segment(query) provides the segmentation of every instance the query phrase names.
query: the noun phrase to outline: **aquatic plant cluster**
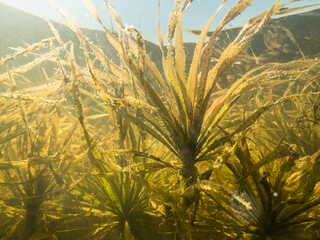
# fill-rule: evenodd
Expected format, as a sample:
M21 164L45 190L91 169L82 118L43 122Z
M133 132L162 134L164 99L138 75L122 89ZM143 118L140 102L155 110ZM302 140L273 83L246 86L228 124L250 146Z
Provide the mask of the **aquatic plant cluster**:
M117 25L118 32L112 32L101 20L90 0L83 0L89 11L104 28L106 37L118 54L119 62L111 61L100 48L89 41L75 22L60 12L70 29L78 36L86 63L85 67L77 65L73 42L63 42L53 23L46 19L53 36L0 61L7 71L0 75L0 82L8 89L0 94L0 239L113 239L117 240L150 239L320 239L320 100L319 77L320 59L306 59L303 53L301 59L288 62L259 64L259 56L249 56L247 51L250 42L271 17L297 11L276 0L270 9L250 19L233 39L219 48L219 55L215 55L218 41L226 26L249 6L255 0L239 0L226 14L212 33L208 35L211 24L229 0L224 0L199 34L199 38L191 58L186 54L182 31L183 16L192 0L176 0L168 24L168 46L164 46L164 38L159 24L158 35L161 52L161 64L153 62L147 53L144 39L139 30L133 27L125 27L115 9L105 0L106 7ZM44 61L55 62L53 76L46 75L46 83L21 89L15 80ZM51 50L25 65L15 68L10 67L10 62L47 44ZM228 83L224 82L225 76L231 76ZM241 59L245 67L237 65ZM53 0L52 5L59 11ZM25 77L24 81L33 82Z

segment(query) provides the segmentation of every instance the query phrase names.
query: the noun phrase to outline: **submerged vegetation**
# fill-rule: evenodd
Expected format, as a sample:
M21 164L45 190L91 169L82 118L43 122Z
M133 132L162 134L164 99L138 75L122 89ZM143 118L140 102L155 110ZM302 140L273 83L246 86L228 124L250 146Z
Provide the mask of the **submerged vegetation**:
M146 52L145 42L139 30L133 27L124 27L115 9L106 1L106 7L117 24L118 32L114 33L104 25L91 2L83 0L89 11L105 30L106 38L118 54L119 63L113 62L81 32L76 23L60 12L70 29L75 32L81 44L87 65L83 67L77 65L73 43L63 41L53 24L46 19L54 36L0 61L7 71L0 76L3 91L0 96L0 209L0 239L175 239L185 240L198 239L320 239L320 98L319 79L320 59L306 59L302 52L302 59L289 62L259 64L259 57L247 55L250 42L271 17L297 11L276 0L270 9L250 19L228 43L217 46L218 40L227 25L247 8L255 0L240 0L226 14L209 36L209 28L229 0L224 0L202 30L191 59L185 52L182 30L183 15L192 1L176 1L169 18L168 31L168 46L164 46L164 37L159 25L158 29L162 66L153 62ZM23 81L33 82L22 75L31 70L43 61L54 62L53 76L46 76L46 84L20 89L15 80L22 76ZM10 67L10 62L43 46L48 45L51 51L30 63L16 68ZM244 67L236 63L243 58ZM288 33L295 44L294 36ZM191 62L187 69L187 61Z

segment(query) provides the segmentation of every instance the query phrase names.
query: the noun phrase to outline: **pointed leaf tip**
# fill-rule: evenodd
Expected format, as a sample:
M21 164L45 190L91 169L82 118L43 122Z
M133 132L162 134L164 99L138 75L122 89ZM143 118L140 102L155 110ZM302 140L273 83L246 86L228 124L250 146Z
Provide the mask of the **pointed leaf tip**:
M117 23L119 27L123 29L124 27L122 23L122 21L119 15L116 11L107 0L105 0L105 3L110 15L111 15L111 16Z

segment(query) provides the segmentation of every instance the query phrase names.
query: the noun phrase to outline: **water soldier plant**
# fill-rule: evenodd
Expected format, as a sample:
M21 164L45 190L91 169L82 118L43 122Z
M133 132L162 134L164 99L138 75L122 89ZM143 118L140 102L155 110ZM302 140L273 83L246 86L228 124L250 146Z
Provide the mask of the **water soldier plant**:
M186 58L183 45L182 24L183 16L191 1L175 1L175 6L170 16L168 28L168 45L166 55L163 43L163 36L159 27L158 34L162 56L163 75L146 53L144 41L139 31L132 27L124 28L120 17L107 1L106 5L110 14L118 24L118 39L105 27L93 6L89 1L84 1L90 11L95 18L105 29L107 38L118 52L125 67L120 73L119 67L111 66L99 49L86 40L74 23L68 24L77 34L84 48L88 67L94 83L106 103L114 106L115 101L101 84L92 61L89 57L88 47L95 53L96 57L104 63L110 74L122 79L125 73L125 79L132 79L135 97L144 102L132 107L126 98L116 98L123 105L116 108L124 117L162 143L177 160L176 164L180 169L179 173L182 177L183 185L180 193L181 201L170 202L166 204L171 208L179 237L183 239L191 239L191 233L188 224L194 224L200 197L199 181L206 180L210 177L212 169L201 173L195 164L210 159L215 158L226 144L234 144L235 137L245 131L258 119L260 115L271 107L284 101L290 100L299 96L291 96L278 99L274 102L268 102L254 111L237 125L233 124L229 129L223 126L224 119L240 97L244 95L251 89L261 86L267 85L271 86L280 83L274 80L291 71L275 72L282 66L274 65L262 66L249 71L227 88L217 91L217 84L222 75L238 58L248 46L251 40L269 18L280 13L286 7L278 1L267 11L258 15L247 22L238 35L224 50L216 64L211 63L212 49L217 38L226 25L248 7L254 1L240 1L227 13L209 39L206 44L205 41L210 25L227 1L223 2L214 15L208 22L201 33L192 58L192 62L189 71L185 67ZM148 183L149 188L161 195L163 191L156 189ZM188 216L188 209L194 204L193 216ZM174 199L174 196L165 196L164 199Z
M1 60L1 65L40 46L49 41L52 51L42 58L56 63L55 87L46 93L42 86L17 91L11 69L0 78L11 82L8 93L0 95L4 103L0 117L1 185L10 190L8 197L1 198L0 206L4 211L1 237L5 239L48 239L148 239L310 239L319 237L319 166L319 148L316 140L319 135L319 59L302 59L287 63L247 64L245 73L238 72L229 83L222 82L228 72L238 71L238 63L255 36L271 17L292 12L296 9L284 4L276 0L270 9L250 19L222 50L219 56L212 58L218 40L228 24L252 4L255 0L240 0L231 8L208 37L209 28L229 1L223 0L220 6L201 31L192 56L186 54L182 31L183 17L192 1L175 1L168 23L168 46L164 46L164 37L158 23L158 35L161 53L161 65L152 61L146 50L146 44L139 30L133 27L125 27L115 9L105 0L106 7L119 28L116 34L104 25L91 2L83 0L89 11L105 30L106 38L118 53L119 63L114 63L82 33L75 21L70 19L51 1L80 41L87 66L81 68L77 63L73 43L64 43L54 25L46 19L59 46L54 47L52 39L46 40L27 49L14 57ZM21 219L15 224L14 218Z
M50 83L52 89L46 90L47 84L19 90L14 77L23 69L27 71L42 61L34 61L22 67L10 69L8 62L22 55L41 47L46 42L52 43L52 39L48 39L32 46L13 56L0 62L7 64L7 74L10 85L8 93L1 95L1 128L0 132L1 140L1 183L2 189L1 202L2 212L5 216L1 215L1 239L40 239L44 236L54 239L55 234L51 232L49 224L56 219L61 219L63 215L57 206L52 207L52 201L79 183L79 179L68 176L71 167L79 158L80 151L75 146L73 142L75 138L74 133L78 121L63 113L62 100L63 93L59 91L62 82L56 81ZM48 54L43 61L50 61ZM55 54L52 50L51 56Z

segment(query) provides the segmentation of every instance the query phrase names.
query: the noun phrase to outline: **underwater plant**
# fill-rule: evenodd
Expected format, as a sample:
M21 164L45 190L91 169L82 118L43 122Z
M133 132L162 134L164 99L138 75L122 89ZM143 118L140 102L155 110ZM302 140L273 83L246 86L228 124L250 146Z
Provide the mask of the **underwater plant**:
M259 124L260 127L266 130L257 134L256 138L257 140L268 141L269 145L277 146L281 141L294 146L294 148L302 157L306 156L310 156L316 153L320 148L319 133L319 95L309 95L307 98L295 101L288 106L278 106L271 111L264 115Z
M206 184L204 192L218 207L218 211L213 213L207 212L206 220L227 233L236 233L237 238L254 239L316 239L320 234L316 232L319 227L319 179L318 175L319 163L319 151L311 155L302 157L287 144L279 144L270 151L259 145L259 147L246 134L241 137L228 153L227 151L223 158L224 166L219 169L213 181L202 184ZM222 225L218 218L222 213L228 225Z
M0 165L1 193L5 193L0 199L1 239L69 239L73 238L92 239L182 239L292 239L292 235L299 239L318 238L319 216L319 124L319 59L303 59L285 63L250 64L246 51L251 41L271 17L296 11L276 0L270 9L248 20L239 32L220 45L219 40L228 24L252 4L255 0L240 0L227 12L214 30L208 35L211 25L229 1L224 0L199 34L199 39L191 56L183 40L182 27L183 17L192 1L175 1L168 23L168 46L164 45L164 37L159 26L158 33L161 64L152 61L146 50L146 44L139 30L133 27L124 27L120 17L109 2L105 1L108 11L117 24L118 32L113 32L104 25L91 2L83 0L89 11L105 30L106 39L118 54L119 62L115 63L85 36L74 20L69 20L64 13L60 12L69 27L77 36L82 47L87 66L82 68L77 64L74 43L64 43L54 25L46 18L55 38L46 39L11 57L0 60L1 65L49 43L52 51L13 71L7 67L7 73L0 75L0 82L10 81L8 92L0 94ZM47 59L55 64L52 85L46 84L20 90L15 86L15 76L26 72ZM230 81L224 82L230 72L235 73ZM242 65L238 66L237 61L247 59ZM218 45L220 54L215 55Z
M237 101L250 90L258 86L275 85L280 81L274 80L288 73L288 71L277 71L277 64L260 66L249 71L225 89L219 89L217 83L226 70L234 63L248 46L253 37L272 16L282 13L286 5L276 1L270 9L247 21L241 31L223 51L215 65L211 61L212 50L217 38L227 24L247 8L253 1L240 1L231 8L218 25L206 44L205 41L210 25L227 1L223 1L217 11L206 24L201 33L193 54L190 70L185 69L186 57L183 44L182 25L183 16L191 1L175 1L174 9L170 15L168 27L168 46L165 50L163 42L163 36L159 26L158 34L162 56L162 63L163 73L150 58L146 53L145 43L140 31L133 27L124 27L120 17L107 1L105 3L111 15L116 22L119 30L117 39L104 25L91 2L87 0L84 2L95 19L104 27L107 39L119 54L123 64L123 68L115 65L105 57L102 51L87 40L75 23L71 21L61 12L68 25L77 35L83 47L92 80L105 103L122 115L128 121L134 124L157 140L170 151L178 169L184 186L180 190L181 199L167 204L176 223L179 239L192 239L189 224L194 224L196 213L201 195L201 190L197 186L199 181L208 179L212 172L212 168L205 172L200 172L196 165L200 162L215 158L226 144L232 144L235 137L243 132L258 119L260 115L273 106L281 102L293 99L294 97L281 98L274 102L268 102L254 111L237 125L233 124L229 129L223 126L224 120L232 108L236 106ZM100 78L111 81L115 78L126 83L134 89L134 99L130 96L115 96L104 87ZM95 57L105 65L107 76L102 76L89 57L89 49L94 53ZM161 195L163 191L149 182L146 185L153 191ZM193 216L189 215L190 205L194 205ZM88 147L92 148L90 138L87 137ZM167 195L166 199L175 199L173 193L171 198ZM79 120L84 117L78 114ZM81 112L80 104L77 110ZM75 100L77 106L79 101Z
M0 166L1 174L1 206L4 210L4 215L1 216L1 229L0 233L1 239L39 239L44 236L55 238L54 233L50 230L50 224L53 219L62 217L59 210L51 205L52 202L79 182L68 175L71 167L82 152L73 145L74 138L73 134L76 128L77 120L72 122L62 113L63 109L60 97L64 94L59 92L60 82L53 82L50 90L46 90L47 84L18 90L13 72L19 72L21 68L10 70L7 62L13 60L17 57L41 47L45 41L42 41L1 62L7 64L7 75L11 85L7 93L1 95L1 106L0 122L1 126L0 135L0 142L1 158ZM30 70L37 65L32 61L26 71ZM50 60L50 56L46 55L44 61Z

